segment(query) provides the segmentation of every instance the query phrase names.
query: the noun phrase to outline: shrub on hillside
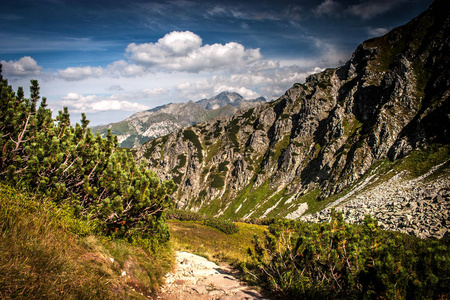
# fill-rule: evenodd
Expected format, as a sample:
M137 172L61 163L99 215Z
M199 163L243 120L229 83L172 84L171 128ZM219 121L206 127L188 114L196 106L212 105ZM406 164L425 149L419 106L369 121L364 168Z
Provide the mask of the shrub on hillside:
M134 239L132 244L122 239L105 237L101 234L96 220L89 220L75 216L72 207L57 204L45 198L21 192L0 182L0 299L146 299L150 292L154 291L165 281L163 277L171 268L173 261L173 253L166 243L154 247L152 240ZM127 271L127 276L122 276L123 269Z
M225 233L226 234L233 234L238 232L239 230L236 224L230 221L226 220L211 218L207 218L203 220L203 224L217 229Z
M270 218L266 217L264 218L257 218L243 219L239 220L239 222L248 223L246 224L262 225L267 226L276 223L280 219L278 218Z
M255 239L255 251L251 253L258 279L271 289L280 292L289 297L299 299L319 298L410 299L415 298L420 299L443 298L449 295L450 277L450 259L447 245L443 241L431 240L423 240L398 233L380 231L375 220L367 216L363 226L350 225L343 222L342 215L333 214L330 223L320 224L311 224L282 220L270 226L270 230L265 239Z
M185 210L177 209L170 209L166 214L166 219L185 221L203 221L205 218L205 216L199 213Z
M0 64L0 179L20 188L44 195L58 203L67 203L74 207L78 213L100 221L108 232L127 237L140 236L151 237L158 241L166 241L169 237L169 230L164 221L163 213L169 206L168 194L172 192L174 186L173 182L161 182L154 173L143 166L138 167L131 153L119 149L117 139L109 130L106 138L91 133L86 116L82 114L81 124L71 126L70 117L67 108L59 112L57 117L53 120L51 111L47 106L45 97L40 103L39 86L36 80L31 80L30 98L24 98L23 88L19 87L16 93L1 74Z

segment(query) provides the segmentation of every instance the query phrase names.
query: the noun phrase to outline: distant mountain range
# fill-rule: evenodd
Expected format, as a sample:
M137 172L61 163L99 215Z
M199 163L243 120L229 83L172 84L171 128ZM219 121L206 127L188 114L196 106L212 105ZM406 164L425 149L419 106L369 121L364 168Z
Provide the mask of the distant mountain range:
M237 93L233 92L223 92L209 99L203 99L196 102L190 101L186 103L172 103L157 107L149 110L136 113L130 117L122 121L115 123L93 127L92 130L94 133L99 132L102 136L106 135L108 129L111 129L111 133L118 136L120 146L130 148L139 146L147 141L169 134L178 129L199 123L208 121L221 116L232 116L239 110L251 108L261 104L266 103L266 99L262 97L255 99L247 100Z

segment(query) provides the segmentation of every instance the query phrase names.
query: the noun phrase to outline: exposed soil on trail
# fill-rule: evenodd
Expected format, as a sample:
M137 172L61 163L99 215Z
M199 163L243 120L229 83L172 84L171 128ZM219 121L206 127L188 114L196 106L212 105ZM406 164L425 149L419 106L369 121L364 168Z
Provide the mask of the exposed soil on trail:
M263 296L257 291L247 286L235 277L236 271L225 265L218 265L200 256L185 252L177 252L176 257L176 265L174 271L166 275L166 283L153 299L165 299L169 300L182 299L218 299L223 300L258 299L270 299Z

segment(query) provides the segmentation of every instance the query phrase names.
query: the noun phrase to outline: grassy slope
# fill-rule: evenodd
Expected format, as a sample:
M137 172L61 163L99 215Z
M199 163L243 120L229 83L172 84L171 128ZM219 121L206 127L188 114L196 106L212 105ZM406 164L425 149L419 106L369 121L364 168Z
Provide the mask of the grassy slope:
M219 199L212 201L210 205L202 207L200 212L209 215L214 215L220 210L224 211L222 217L226 219L237 220L245 216L255 218L264 216L269 218L276 217L284 217L291 212L295 210L302 203L307 203L309 208L306 213L314 213L326 207L330 203L350 192L355 187L361 184L367 177L376 173L377 180L365 188L369 188L382 183L388 180L398 173L405 171L408 179L416 178L426 173L432 168L450 159L450 146L446 145L432 144L426 148L414 150L411 154L394 162L384 159L377 162L357 181L340 193L322 200L318 200L320 190L314 190L304 195L290 199L293 195L285 194L285 190L277 191L269 188L268 182L254 189L252 181L231 203L222 203ZM448 163L435 172L433 176L438 176L450 168ZM249 215L247 211L254 211Z
M173 247L179 251L186 251L203 256L211 260L220 261L224 261L232 263L246 262L249 258L247 254L247 248L253 248L252 242L254 235L263 236L266 226L255 225L243 223L236 223L239 228L239 232L234 234L228 235L216 229L201 224L201 222L191 221L179 221L173 220L168 222L171 232L171 238Z
M168 248L160 249L158 257L142 246L134 245L122 240L108 238L96 232L95 222L75 218L68 208L58 207L51 202L41 199L37 200L22 194L8 186L0 184L0 299L7 299L94 299L145 299L142 294L148 294L160 284L162 276L171 268L173 256Z

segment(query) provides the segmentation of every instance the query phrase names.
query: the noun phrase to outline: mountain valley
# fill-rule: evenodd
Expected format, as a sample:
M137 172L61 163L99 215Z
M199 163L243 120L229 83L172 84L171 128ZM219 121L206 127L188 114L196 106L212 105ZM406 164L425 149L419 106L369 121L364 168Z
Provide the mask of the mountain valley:
M309 76L304 84L297 83L276 101L237 112L234 116L216 119L178 130L147 143L134 151L141 163L156 171L161 178L173 180L179 187L173 197L177 207L231 220L271 217L284 217L307 220L318 220L310 215L332 206L342 206L359 197L370 200L372 194L380 194L383 184L391 187L385 199L376 199L383 206L396 205L400 201L414 202L430 197L439 197L437 210L448 212L450 182L448 178L449 167L450 91L449 63L450 59L449 16L440 6L443 2L435 2L430 9L408 23L381 37L365 41L355 51L351 59L343 66ZM412 224L411 216L395 215L399 211L383 209L379 210L389 218L395 218L394 225L387 228L413 233L417 228L397 225L405 218ZM432 222L439 232L424 234L442 237L449 228L448 217L446 213ZM407 192L413 186L422 186L421 192ZM351 222L362 222L364 208L360 214ZM422 176L431 170L430 176ZM351 206L353 210L362 205ZM399 180L394 185L391 180ZM441 182L435 186L431 182Z

